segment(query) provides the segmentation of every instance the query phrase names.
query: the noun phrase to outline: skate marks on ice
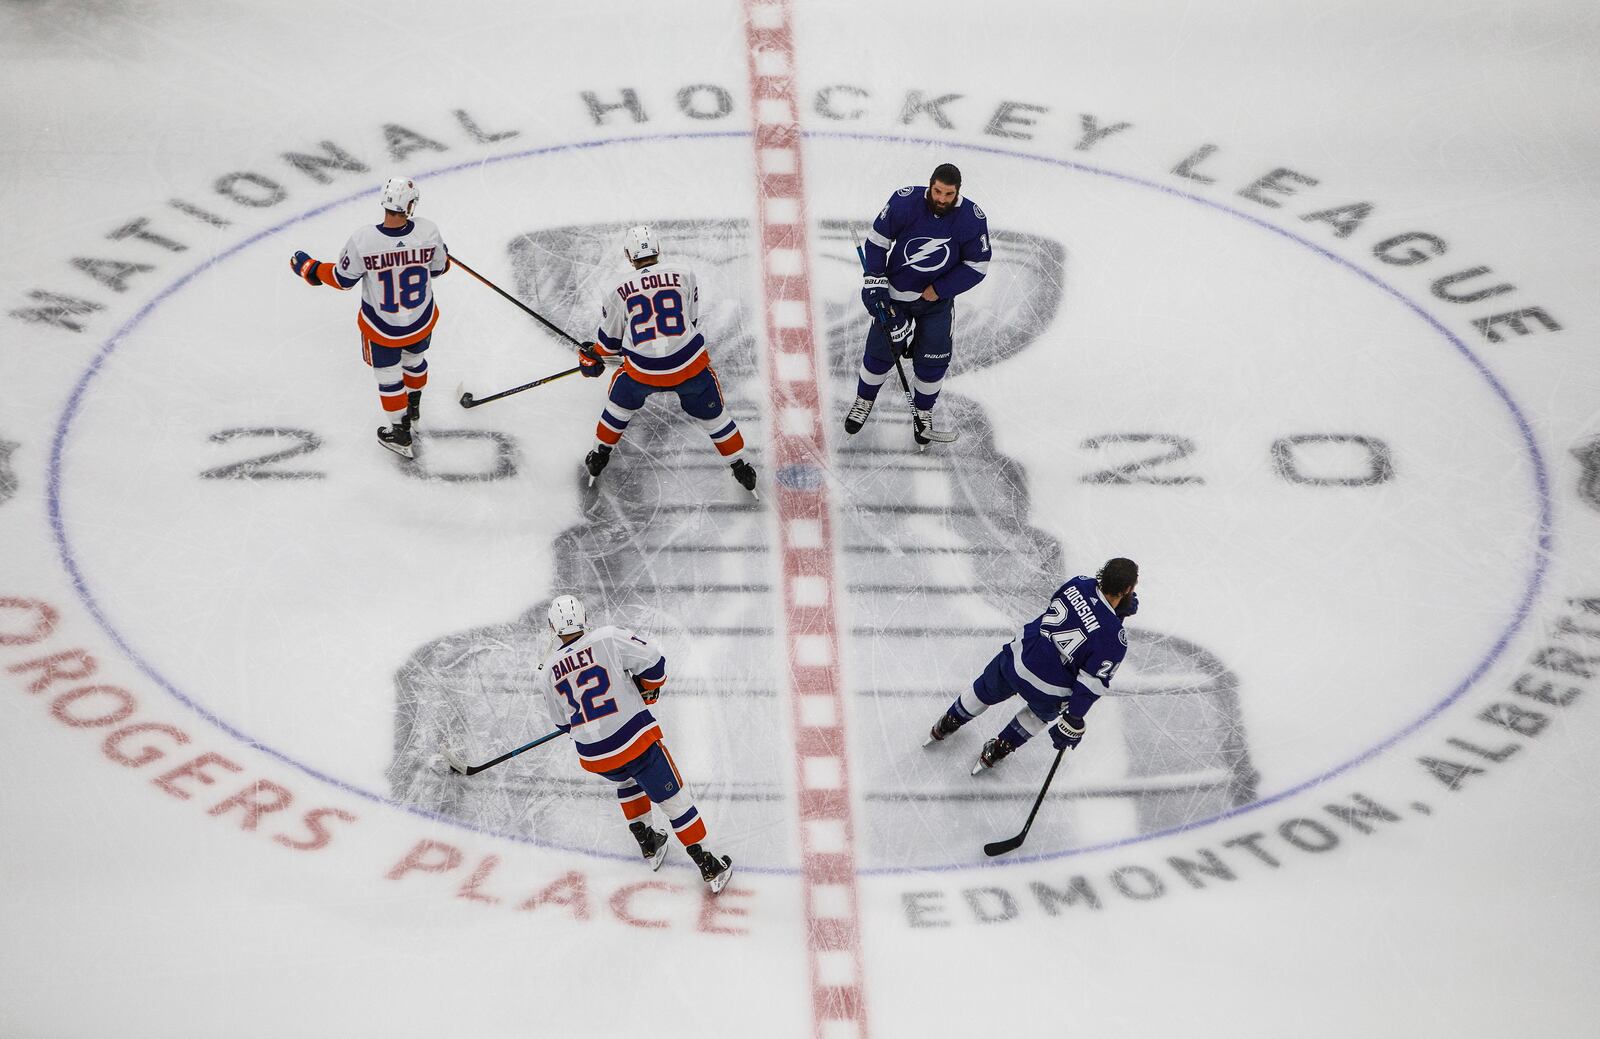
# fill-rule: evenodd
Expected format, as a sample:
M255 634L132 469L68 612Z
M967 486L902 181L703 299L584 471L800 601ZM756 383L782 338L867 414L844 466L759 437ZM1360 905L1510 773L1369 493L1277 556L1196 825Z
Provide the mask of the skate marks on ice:
M1600 510L1600 435L1587 439L1571 449L1571 453L1578 459L1581 470L1578 488L1579 498L1593 508Z
M768 515L737 483L698 422L683 413L674 394L657 394L635 416L607 468L591 489L576 457L569 460L583 513L554 543L555 571L549 592L514 622L446 635L416 652L397 675L397 736L389 776L394 796L488 830L564 847L631 857L637 854L615 804L614 784L582 773L563 739L469 779L431 774L426 762L441 742L463 747L473 761L485 760L553 727L533 686L534 671L554 644L543 616L549 597L566 591L582 597L591 617L637 629L667 654L670 680L655 711L676 760L719 842L751 866L788 864L788 823L782 793L791 753L783 741L786 713L777 695L781 654ZM746 455L766 479L763 398L748 298L749 226L742 220L655 222L665 252L693 264L701 284L700 322L730 412L746 436ZM521 236L509 245L519 294L552 320L587 335L598 316L599 297L621 271L621 223L544 229ZM762 849L766 861L741 852L741 846ZM591 423L598 419L602 394L596 393Z
M857 781L864 794L862 861L872 870L982 863L981 844L1020 825L1043 777L1049 742L1042 736L992 774L968 775L978 750L1022 705L1016 700L993 709L938 748L920 747L930 724L1025 621L1040 612L1062 580L1099 562L1075 557L1069 567L1059 542L1033 525L1025 468L996 449L990 420L978 403L948 389L941 395L938 424L962 431L960 442L917 451L897 379L891 376L866 427L857 435L834 434L838 510L848 629L845 674L854 708L851 725ZM1085 756L1098 767L1069 769L1053 787L1051 811L1041 812L1029 841L1038 854L1131 838L1214 816L1255 799L1257 776L1250 762L1235 676L1212 654L1192 642L1134 623L1117 690L1092 716ZM1067 256L1060 244L1041 236L995 231L993 271L974 300L957 302L951 377L1002 362L1031 348L1056 317L1067 286ZM853 384L864 330L854 299L827 305L828 351L835 378ZM821 222L822 261L858 269L847 222Z
M21 486L12 461L13 452L21 445L17 443L0 438L0 506L13 497Z
M875 414L863 432L839 445L836 457L846 489L837 498L849 629L845 672L852 704L853 762L864 797L862 859L871 869L893 869L982 863L981 844L1018 828L1038 790L1051 748L1042 735L991 773L968 775L979 748L1023 706L1015 699L992 709L942 744L921 748L928 727L1026 620L1039 613L1063 578L1094 563L1079 559L1069 568L1059 542L1030 524L1030 501L1023 467L995 450L992 429L980 405L947 391L940 400L945 422L963 431L960 442L921 455L913 449L909 419ZM1251 765L1235 675L1212 654L1192 642L1136 623L1115 692L1090 715L1089 737L1055 784L1029 838L1038 854L1133 838L1211 817L1255 799L1257 777Z
M1019 753L999 775L970 779L967 760L1010 713L998 707L934 752L920 749L924 729L1067 574L1060 544L1032 524L1023 467L995 451L991 426L978 404L947 391L940 413L965 433L960 443L918 454L899 394L886 391L866 429L855 438L834 434L846 662L857 785L863 804L861 863L870 870L981 862L981 843L1015 824L1037 789L1036 750ZM769 516L737 486L700 429L669 396L658 395L640 412L596 487L582 490L583 517L557 537L552 595L566 590L582 596L593 614L647 632L667 651L671 678L658 709L669 744L712 825L753 868L794 868L787 709L781 701L781 612ZM581 773L561 740L470 779L431 773L427 761L446 742L483 761L551 728L531 678L553 641L543 621L548 594L513 622L449 634L418 649L397 674L396 743L389 776L394 796L485 830L620 858L637 854L615 808L611 783ZM1254 785L1233 675L1211 654L1181 639L1135 627L1118 699L1102 704L1092 721L1101 771L1059 784L1031 839L1039 851L1061 851L1097 840L1129 838L1210 816L1253 799ZM751 228L742 220L658 222L663 245L694 264L703 284L701 321L724 392L765 482L776 478L760 457L766 438L748 272L753 261ZM997 363L1029 347L1052 320L1062 298L1066 253L1049 238L996 230L994 272L973 304L958 304L956 373ZM510 245L520 293L554 321L584 328L618 267L621 223L553 228L522 235ZM830 376L841 387L853 378L865 319L850 301L825 305ZM820 261L855 264L846 221L822 221Z

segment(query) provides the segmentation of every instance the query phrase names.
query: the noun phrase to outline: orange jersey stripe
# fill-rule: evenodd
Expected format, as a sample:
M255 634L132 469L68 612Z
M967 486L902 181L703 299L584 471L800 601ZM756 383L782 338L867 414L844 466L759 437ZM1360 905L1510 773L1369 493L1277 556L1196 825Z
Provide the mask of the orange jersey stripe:
M365 315L358 311L358 325L367 339L380 346L399 347L413 345L430 335L436 325L439 315L439 309L436 303L432 314L424 327L404 337L398 338L391 338L371 328L365 319Z
M662 375L646 372L635 366L631 358L625 358L623 368L629 376L642 384L666 388L676 386L699 374L710 366L709 352L702 351L696 359L681 370L667 375Z
M317 276L323 284L339 290L344 291L348 288L341 284L336 275L334 264L327 262L315 262L313 268Z
M580 758L580 763L585 770L595 773L603 773L615 770L632 761L641 755L653 744L661 740L661 731L657 725L652 725L641 732L640 737L629 746L615 754L596 759Z

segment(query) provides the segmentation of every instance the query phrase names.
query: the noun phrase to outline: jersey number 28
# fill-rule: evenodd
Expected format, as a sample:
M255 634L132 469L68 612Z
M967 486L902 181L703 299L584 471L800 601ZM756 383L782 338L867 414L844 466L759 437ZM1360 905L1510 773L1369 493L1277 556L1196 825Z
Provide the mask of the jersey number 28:
M596 665L556 682L554 687L564 698L572 711L568 724L573 727L617 712L618 706L614 697L609 697L610 681L608 673L604 667Z
M682 335L686 329L682 295L676 289L662 289L648 295L640 294L628 297L627 306L631 316L630 327L632 340L636 346L654 339L658 333L667 336Z

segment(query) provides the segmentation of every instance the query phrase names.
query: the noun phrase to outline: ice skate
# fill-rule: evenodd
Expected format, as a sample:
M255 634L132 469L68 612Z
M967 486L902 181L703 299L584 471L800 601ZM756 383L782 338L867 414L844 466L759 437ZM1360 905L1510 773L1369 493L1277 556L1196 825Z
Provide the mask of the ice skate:
M731 463L730 467L737 482L754 496L758 501L760 497L755 488L757 474L755 468L748 462L742 459L737 459Z
M589 485L593 486L596 479L608 464L611 456L611 449L605 445L601 445L589 452L585 457L584 464L589 476Z
M845 419L844 427L847 434L853 435L859 432L873 409L875 401L857 395Z
M925 451L928 444L932 443L945 444L956 442L959 438L959 433L955 431L939 431L934 428L931 410L915 409L916 420L913 424L914 439L921 451Z
M420 422L420 406L422 395L422 390L412 390L407 393L406 423L414 426Z
M376 436L384 447L409 460L414 458L413 447L413 439L408 420L402 417L400 421L389 427L378 427Z
M945 739L956 732L961 726L961 721L948 711L934 723L927 738L923 744L924 748Z
M991 769L1016 749L1004 738L996 737L986 742L972 771L974 776L987 769Z
M698 844L688 846L687 851L699 867L702 878L708 885L711 894L715 895L725 888L733 873L733 865L729 856L718 857L706 851Z
M649 864L652 871L658 871L669 850L670 842L666 834L651 827L643 821L637 821L629 824L630 831L637 841L643 856Z

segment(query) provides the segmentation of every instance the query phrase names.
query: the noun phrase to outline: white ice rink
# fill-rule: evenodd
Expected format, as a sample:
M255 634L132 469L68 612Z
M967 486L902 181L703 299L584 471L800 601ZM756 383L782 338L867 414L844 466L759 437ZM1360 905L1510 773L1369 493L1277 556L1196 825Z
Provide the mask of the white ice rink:
M1578 0L1117 4L724 2L596 5L0 0L0 755L0 1037L875 1036L1534 1037L1593 1035L1600 1025L1600 372L1600 12ZM668 397L641 412L596 488L579 475L605 390L572 378L467 411L455 404L570 367L567 344L458 268L442 280L417 462L405 465L373 440L380 414L347 295L307 287L287 269L296 248L331 261L391 173L413 176L452 253L573 335L590 338L626 225L647 220L701 274L703 330L761 479L754 503ZM550 728L531 684L549 598L565 591L661 643L672 676L656 713L735 881L712 901L679 847L657 875L640 862L606 782L583 773L564 739L469 779L429 770L443 745L483 761ZM851 241L894 191L948 160L988 215L995 255L988 279L957 301L955 358L937 416L962 439L918 454L893 383L860 436L842 433L866 322ZM967 768L1015 708L995 709L934 750L919 746L928 726L1061 580L1128 555L1143 569L1128 664L1059 773L1021 850L989 860L981 846L1019 830L1053 756L1043 738L980 778Z

